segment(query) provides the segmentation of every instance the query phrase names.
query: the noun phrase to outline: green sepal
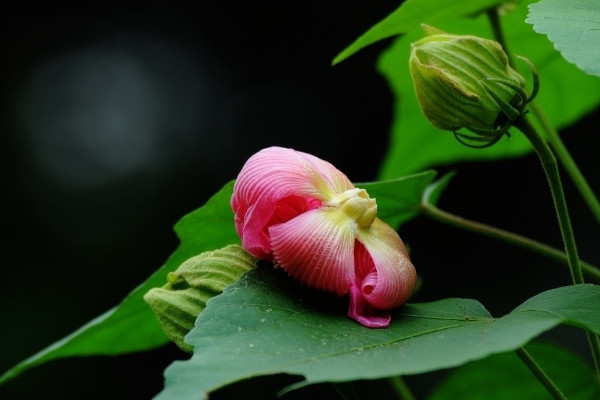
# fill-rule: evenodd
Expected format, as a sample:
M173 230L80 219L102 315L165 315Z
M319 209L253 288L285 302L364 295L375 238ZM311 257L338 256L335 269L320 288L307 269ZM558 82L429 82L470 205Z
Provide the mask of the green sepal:
M494 78L483 78L482 84L490 96L496 103L502 112L507 116L511 122L521 116L523 111L522 108L527 102L527 95L524 89L506 80ZM512 104L498 94L499 89L498 86L504 86L515 92L515 96L511 99ZM497 85L492 85L493 82Z
M190 258L184 262L174 271L167 274L167 283L159 288L152 288L144 295L144 299L156 315L164 332L178 347L187 352L192 352L193 348L185 342L184 338L193 327L198 316L205 309L207 301L219 294L228 286L236 281L245 272L255 267L257 259L248 253L240 245L230 245L217 250L205 252Z
M520 60L525 63L530 70L532 74L532 80L533 86L532 91L528 97L527 102L528 103L534 100L538 94L540 85L539 80L539 74L535 65L527 58L519 55L515 56Z

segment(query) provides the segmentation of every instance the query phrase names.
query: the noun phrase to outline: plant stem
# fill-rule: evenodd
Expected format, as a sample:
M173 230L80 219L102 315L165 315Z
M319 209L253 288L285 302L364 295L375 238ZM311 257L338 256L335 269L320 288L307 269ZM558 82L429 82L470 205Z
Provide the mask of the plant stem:
M396 376L388 379L389 382L398 395L398 398L402 400L415 400L414 396L402 378L398 376Z
M509 58L509 65L514 66L507 47L500 21L500 17L498 11L498 7L492 7L486 11L489 20L493 35L495 39L503 48L505 52Z
M577 254L577 251L571 226L557 163L554 154L544 139L537 131L524 115L513 121L513 125L523 132L534 148L541 162L543 168L548 180L558 218L564 245L567 255L573 283L576 284L583 283L583 277ZM501 27L497 8L488 10L488 15L494 36L504 49L509 56L509 63L514 66L513 62L507 47Z
M555 399L560 400L567 400L567 398L548 376L539 365L523 347L522 347L518 349L517 348L516 353L519 357L526 365L541 383L545 386L548 391Z
M588 340L591 350L593 362L595 367L596 375L596 379L600 386L600 337L590 332L586 332Z
M579 284L584 283L581 267L578 259L575 241L570 222L567 208L556 159L548 145L526 118L523 116L513 121L513 125L523 132L532 144L538 155L548 179L559 222L559 224L571 272L572 279L574 284ZM600 341L597 335L587 331L587 335L597 375L600 380Z
M533 146L539 158L549 183L550 188L556 212L571 273L571 277L574 284L579 284L584 283L581 267L578 258L576 246L561 181L557 162L553 152L545 141L524 115L513 121L513 125L523 132Z
M332 382L331 384L343 400L360 400L360 399L352 382Z
M565 146L560 137L556 129L549 122L542 110L534 100L530 105L530 109L539 122L547 137L551 146L575 185L578 189L584 200L598 221L600 223L600 202L594 193Z
M535 252L542 255L561 262L567 263L567 256L564 252L524 236L495 227L461 217L438 208L434 205L426 201L421 204L421 209L423 214L435 220L460 228L506 242ZM581 261L581 266L583 271L587 276L600 281L600 269L586 262Z
M556 160L550 149L543 139L524 116L512 123L527 136L539 156L549 181L564 241L572 277L574 283L582 283L583 279L569 220ZM594 194L561 140L556 130L548 121L541 109L540 109L534 101L530 103L532 111L542 126L551 144L555 150L568 173L595 216L600 222L600 203ZM509 51L501 27L498 8L488 9L488 15L494 36L504 49L507 54L510 65L515 67ZM597 335L587 332L588 341L590 346L596 371L596 376L600 383L600 340Z
M554 151L590 209L600 223L600 202L565 146L553 125L549 123L547 117L534 99L530 104L530 108L533 114L539 122ZM488 9L487 13L495 40L502 46L508 57L509 63L514 69L515 65L511 53L508 49L501 27L497 8Z

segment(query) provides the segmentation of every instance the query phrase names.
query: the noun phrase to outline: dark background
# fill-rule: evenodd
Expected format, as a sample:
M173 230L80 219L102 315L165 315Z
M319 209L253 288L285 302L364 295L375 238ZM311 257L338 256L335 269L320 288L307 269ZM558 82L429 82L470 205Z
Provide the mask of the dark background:
M2 225L0 313L1 373L112 307L164 262L178 244L171 227L185 214L198 207L237 174L247 157L270 144L295 148L329 160L356 182L374 180L387 144L393 98L385 82L374 68L378 54L390 42L384 41L367 48L333 68L329 63L339 51L398 6L398 1L379 1L375 4L339 0L323 2L169 2L27 5L5 9L2 15L1 145ZM414 301L428 301L450 296L477 298L498 317L539 291L570 283L566 267L515 248L419 217L402 227L401 235L411 248L413 261L424 282ZM442 208L464 216L512 230L558 247L561 243L546 182L535 155L492 163L471 163L452 166L459 172L439 203ZM0 388L0 399L56 398L71 399L112 398L149 399L162 388L162 370L175 359L184 357L173 345L155 351L113 358L99 357L56 361L30 371ZM597 112L564 133L565 142L596 192L600 192L596 162L597 142L589 128L599 120ZM581 256L588 261L600 265L599 227L567 179L565 184ZM585 344L579 332L563 327L546 336L550 339L565 339L585 357ZM407 378L417 395L427 394L442 373ZM260 379L248 386L260 392L270 385ZM450 167L438 166L442 174Z

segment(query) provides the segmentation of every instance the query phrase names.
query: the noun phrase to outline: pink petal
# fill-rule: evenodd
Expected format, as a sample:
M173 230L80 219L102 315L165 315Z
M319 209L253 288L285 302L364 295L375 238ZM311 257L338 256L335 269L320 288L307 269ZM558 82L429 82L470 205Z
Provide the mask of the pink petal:
M369 229L357 231L357 237L366 251L360 251L360 246L356 252L356 264L357 277L360 283L360 293L369 304L378 310L388 310L404 304L412 294L416 283L416 272L408 256L404 244L394 229L379 219L375 220Z
M346 176L329 163L309 154L279 147L270 147L260 151L249 158L240 172L234 185L234 193L231 200L231 205L235 215L236 230L242 239L244 247L257 256L267 258L270 252L268 227L274 224L288 220L301 213L317 207L337 193L353 188L352 184Z
M257 202L249 207L245 216L245 221L239 220L237 214L235 219L236 223L236 228L242 239L242 245L249 252L260 258L272 261L271 247L268 227L285 222L309 210L320 207L322 205L321 201L314 199L295 196L289 196L279 200L273 205L268 198L259 198Z
M306 212L287 222L273 226L269 230L274 258L276 263L282 267L289 275L309 286L343 295L347 293L354 279L354 247L355 243L354 222L346 217L339 208L330 209L325 207Z

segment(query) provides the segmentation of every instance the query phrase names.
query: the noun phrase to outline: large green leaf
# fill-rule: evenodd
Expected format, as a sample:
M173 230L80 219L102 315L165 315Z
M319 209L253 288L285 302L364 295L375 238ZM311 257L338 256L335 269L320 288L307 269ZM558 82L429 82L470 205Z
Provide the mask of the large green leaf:
M542 0L529 6L530 11L526 22L533 24L535 31L547 35L554 45L563 55L568 60L587 73L600 76L600 3L596 0Z
M191 360L174 362L166 371L166 386L156 399L197 399L225 385L256 376L283 373L298 375L305 379L294 387L326 381L338 382L413 374L453 367L497 353L506 352L521 347L533 338L561 323L576 325L600 334L600 286L585 284L554 289L535 296L505 316L495 320L476 300L451 298L424 304L408 304L393 312L392 323L387 329L368 329L345 317L346 300L324 293L304 289L281 271L268 267L259 267L249 272L219 295L210 300L185 340L195 348Z
M334 59L333 64L338 63L349 57L361 49L380 40L404 33L419 27L420 23L434 24L444 20L470 15L480 12L504 2L504 0L405 0L401 6L358 38L338 55Z
M394 118L392 123L390 145L379 174L381 180L455 162L473 160L489 160L526 154L533 149L523 135L516 130L511 137L485 149L475 149L460 145L451 132L435 129L424 116L418 105L408 67L410 44L424 35L419 31L413 31L398 39L382 54L378 62L378 69L387 79L395 96ZM533 32L531 25L524 22L530 1L519 2L516 9L503 17L502 21L510 51L527 57L537 66L542 86L536 101L554 126L561 128L567 126L595 108L600 102L600 80L583 72L568 62L556 52L545 36ZM448 21L436 26L448 32L460 34L471 34L492 39L490 25L485 15L477 18ZM525 76L531 75L522 64L518 64Z
M73 333L18 364L0 377L0 383L10 380L26 370L35 366L55 359L75 356L114 355L151 349L166 344L169 340L162 330L155 315L143 299L143 295L150 289L164 284L168 272L173 271L185 260L204 251L217 249L230 244L240 243L235 231L232 212L228 202L232 193L233 181L226 185L202 207L182 218L175 226L175 230L181 241L180 245L163 266L145 282L130 293L119 305L88 323Z
M545 400L552 399L548 392L519 358L515 353L501 353L461 366L456 370L429 396L428 400L477 400L514 399ZM594 371L589 364L569 350L562 348L550 343L540 342L533 342L525 348L552 380L570 400L592 400L600 398L600 389Z

